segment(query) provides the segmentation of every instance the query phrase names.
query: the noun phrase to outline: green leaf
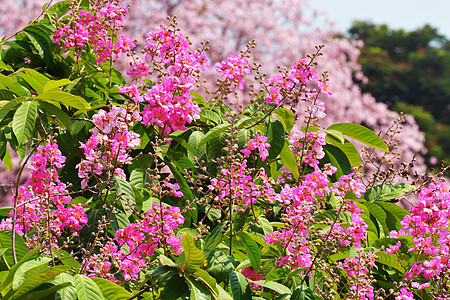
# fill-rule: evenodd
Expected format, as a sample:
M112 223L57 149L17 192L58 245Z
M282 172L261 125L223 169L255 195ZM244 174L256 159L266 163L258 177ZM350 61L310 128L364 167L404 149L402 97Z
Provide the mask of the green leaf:
M0 231L0 248L7 248L8 250L4 255L9 266L13 266L14 264L13 256L12 251L12 231L6 230L2 231ZM15 242L16 256L19 261L29 253L28 247L26 246L24 241L22 237L16 233L16 240Z
M163 291L161 293L161 299L168 300L177 300L185 294L189 290L187 285L184 279L184 277L176 276L172 276L167 282L164 287Z
M105 299L112 300L125 300L131 298L133 295L122 287L118 285L117 284L105 279L96 277L92 277L94 278L91 278L101 291L102 294Z
M70 131L72 130L72 121L68 115L62 110L54 105L44 101L39 101L39 106L49 113L50 115L54 115L61 123L62 126L66 128Z
M218 291L216 281L208 272L202 269L198 269L193 273L189 274L188 276L192 277L197 281L199 282L208 289L209 293L213 296L214 299L218 299Z
M245 277L240 272L232 271L230 274L230 287L232 294L234 300L250 300L252 299L251 290Z
M61 290L72 286L72 284L68 282L59 284L55 285L51 286L53 287L48 287L42 290L37 290L37 289L28 295L27 299L47 299L43 297L45 297L53 294ZM66 300L70 299L64 298L62 299ZM52 284L46 283L50 286Z
M183 193L183 197L189 200L193 200L194 196L191 190L191 189L184 178L181 172L173 163L166 159L165 161L167 166L169 167L175 179L180 187L180 191Z
M70 269L70 267L66 266L56 266L44 269L38 272L33 274L27 278L25 280L11 298L12 299L18 299L23 296L32 291L39 286L44 283L52 279L57 275Z
M328 127L327 130L335 130L340 132L345 135L365 144L374 148L382 150L389 153L389 149L384 141L377 135L369 129L363 126L358 124L346 123L337 123L339 124L334 124Z
M100 289L94 281L90 278L84 275L75 274L74 279L74 284L78 298L80 300L103 300L104 298L102 293Z
M52 90L45 92L37 96L37 100L38 99L49 102L53 104L52 102L58 102L66 106L69 106L84 112L89 109L91 109L91 106L82 98L78 96L73 95L69 93L57 90Z
M273 281L267 282L263 281L265 280L261 280L259 281L250 281L253 283L272 290L282 295L284 294L288 294L290 295L292 293L290 289L284 285Z
M203 249L204 249L204 253L206 257L209 257L210 252L216 248L216 247L220 242L223 235L222 232L223 229L227 223L227 222L224 221L217 225L206 238Z
M14 115L13 120L12 128L18 142L18 147L20 147L28 142L31 138L33 134L35 127L35 123L37 115L37 106L36 102L32 101L28 101L21 104Z
M372 202L376 201L380 202L388 200L392 200L397 198L414 189L414 186L406 183L385 183L387 184L378 185L373 187L365 193L365 197L367 200Z
M295 123L295 118L291 110L286 108L277 108L272 112L278 116L283 125L283 126L287 133L290 133Z
M267 141L270 145L269 150L269 155L268 159L271 160L278 156L285 145L285 130L281 122L273 117L269 117L266 121L265 128L265 134L267 138Z
M244 244L245 249L250 260L253 268L256 272L260 272L261 262L261 255L260 250L257 244L249 235L244 232L241 231L237 233L237 237L241 238Z
M223 124L221 124L212 128L211 130L207 132L207 134L202 137L200 142L198 143L197 147L199 148L201 147L213 139L218 136L223 132L227 130L231 125L227 123Z
M185 278L185 282L186 282L189 288L190 292L190 298L188 299L195 300L210 300L211 296L206 286L203 285L199 282L195 280L191 280L188 275Z
M53 44L46 32L45 32L37 26L31 25L23 29L23 30L26 34L35 48L38 52L39 56L42 58L48 57L52 52L52 44Z
M26 88L18 83L16 78L15 78L11 76L6 76L0 73L0 84L1 84L6 87L13 92L20 96L25 97L29 97L31 96L31 92Z
M344 139L342 143L341 141L332 136L327 135L325 139L330 144L340 149L345 154L349 161L352 166L360 166L362 163L362 161L359 153L355 146L349 141Z
M185 256L185 265L182 267L189 273L193 273L202 267L205 260L203 251L198 249L195 245L193 238L186 231L181 239L181 243L183 247Z
M204 137L205 135L200 131L194 131L190 136L188 140L188 144L192 146L196 153L196 157L200 160L205 155L206 151L206 144L201 147L199 145ZM192 155L189 151L188 156L192 161Z
M72 268L78 269L80 268L80 264L72 255L65 251L61 249L52 248L53 253L63 264L71 267Z
M23 263L16 271L14 275L13 282L13 290L17 290L24 281L30 275L26 273L36 267L41 267L48 264L49 261L51 261L51 258L42 256L36 256Z
M34 69L27 68L23 70L23 71L19 73L22 78L38 93L42 93L43 91L44 84L50 80L47 77L40 73L34 70Z
M52 80L47 82L43 87L43 91L44 93L51 90L58 88L62 86L74 83L74 82L68 79L64 78L65 79L56 80Z
M12 161L10 153L8 147L5 147L5 154L2 160L4 162L6 169L8 169L10 172L12 169Z
M19 97L10 101L6 104L0 109L0 121L2 121L5 116L19 104L26 101L27 98L23 97Z
M117 194L120 198L121 203L124 210L124 212L127 218L132 215L136 204L135 201L135 194L130 184L124 179L120 176L114 176L116 182L116 186Z
M283 148L281 151L280 155L282 163L282 164L290 170L295 180L299 179L299 173L298 168L297 161L294 154L289 146L289 144L287 140L286 140ZM273 179L276 180L276 178Z
M205 269L219 282L225 281L229 276L229 275L234 269L234 263L233 265L234 258L230 257L224 252L220 250L213 250L210 254L207 259L208 263Z
M406 215L410 215L408 214L410 213L403 208L393 203L385 202L377 202L376 204L380 206L386 211L392 213L399 221L403 220Z
M376 261L382 264L386 265L395 269L399 271L403 274L406 270L403 268L399 262L399 258L394 254L387 254L382 252L378 252L377 255L378 259L376 259Z
M346 154L341 150L339 148L332 145L324 145L323 148L326 153L326 154L330 155L335 159L343 173L344 174L348 174L352 173L352 167ZM336 164L335 167L337 167Z
M130 174L130 184L131 186L139 189L144 187L144 184L146 176L146 172L144 169L138 168L136 168L132 170Z
M304 286L298 286L294 291L290 299L293 300L314 300L315 298L315 297L311 289Z
M219 285L217 285L219 297L220 300L233 300L233 298Z

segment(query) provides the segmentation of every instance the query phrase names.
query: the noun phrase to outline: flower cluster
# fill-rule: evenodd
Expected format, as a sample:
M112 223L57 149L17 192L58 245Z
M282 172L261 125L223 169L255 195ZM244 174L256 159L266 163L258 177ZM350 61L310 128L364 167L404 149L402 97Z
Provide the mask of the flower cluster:
M326 133L322 131L318 131L310 132L305 133L301 131L296 131L292 136L289 141L290 141L290 147L297 158L299 167L305 163L313 167L317 167L320 159L322 159L325 155L325 153L322 146L326 144L325 137Z
M254 137L253 138L248 140L241 151L244 155L244 157L249 157L251 153L251 151L258 149L258 153L261 158L262 162L263 161L269 156L269 153L267 149L270 145L271 144L267 143L267 138L266 136L254 135Z
M211 179L211 184L209 185L209 189L218 193L218 200L221 201L225 199L231 198L234 203L239 206L244 207L255 203L260 199L274 203L275 197L275 192L271 185L271 182L266 175L264 169L258 170L257 176L252 176L252 172L247 167L247 162L243 161L239 168L235 169L234 168L230 169L224 168L221 170L216 178ZM259 180L261 184L256 184Z
M64 166L65 158L61 153L56 143L49 143L45 145L39 145L32 157L32 161L30 165L30 178L23 185L18 188L18 193L15 198L16 204L16 212L17 216L15 229L21 236L33 229L37 229L29 242L34 245L47 244L58 248L57 237L61 236L66 229L71 234L77 235L83 224L87 224L87 217L82 206L78 205L77 206L65 207L73 199L67 194L69 193L65 184L61 182L58 176L58 170ZM10 219L3 219L0 228L12 230L14 210L9 213Z
M351 221L348 227L344 229L340 224L335 224L332 229L334 234L339 233L338 238L340 246L345 247L352 245L357 248L361 248L361 241L364 237L368 226L361 217L362 210L358 207L354 201L348 201L345 205L344 211L350 212L351 217Z
M117 273L121 273L125 281L132 279L138 279L140 271L146 270L148 264L153 260L156 248L170 246L173 254L178 255L182 253L183 249L179 237L175 236L174 231L185 222L179 207L165 206L161 206L155 201L151 210L146 211L142 220L131 224L116 232L114 239L101 248L99 254L95 254L89 259L89 263L87 269L88 276L98 276L115 281L114 276Z
M265 280L264 279L264 278L260 273L256 272L253 268L249 267L241 270L241 272L244 276L244 277L253 281ZM249 283L253 290L258 290L262 287L258 285L250 282Z
M299 99L306 100L316 97L318 94L316 90L308 88L308 83L312 82L319 87L319 90L323 93L329 96L333 93L331 91L327 86L325 82L319 80L317 72L313 70L310 63L308 63L307 59L301 59L292 64L291 68L285 72L274 75L267 80L264 84L267 92L266 97L266 103L272 103L276 105L280 105L281 101L286 98L293 98L289 96L295 91L294 87L299 93ZM316 105L319 117L324 117L324 109L323 102L316 99L314 105Z
M116 37L116 33L121 27L125 16L128 12L127 8L121 5L119 0L102 3L94 3L92 12L86 11L82 9L73 12L73 16L70 22L56 30L54 34L54 39L57 44L61 44L61 40L64 39L64 46L68 48L73 48L80 49L84 48L88 45L95 50L96 58L96 62L104 62L112 57L113 52L116 56L121 52L126 53L135 47L134 42L128 37L123 34L121 38Z
M235 83L241 91L244 87L245 82L244 78L245 74L250 74L250 69L247 60L242 57L242 55L236 54L228 56L226 60L215 65L215 70L223 77Z
M140 142L139 135L128 129L133 123L141 119L138 110L131 113L127 111L124 107L112 107L109 112L101 109L93 117L93 122L96 127L91 130L92 136L84 143L80 142L80 148L84 150L85 157L76 167L78 170L78 175L82 179L82 188L86 188L91 177L98 177L107 172L113 171L115 175L125 177L123 170L121 168L122 165L131 163L131 158L128 152L134 147L139 146Z
M440 182L432 182L426 187L422 188L418 196L418 200L415 207L413 207L410 215L406 215L401 222L402 228L398 231L392 231L389 237L396 238L404 236L409 236L413 238L414 242L408 249L408 253L417 253L420 259L412 263L409 271L405 273L405 279L412 281L411 286L415 288L423 286L423 284L419 284L424 278L426 284L428 280L435 278L443 278L450 273L450 233L448 229L448 225L450 221L450 194L446 186ZM394 253L401 255L398 250L401 244L398 243L387 250L387 253ZM444 295L450 298L450 292ZM439 281L442 285L446 281Z
M350 257L344 260L345 261L341 263L337 266L346 272L349 288L349 293L348 298L355 299L374 299L374 289L371 285L371 281L369 277L369 270L374 267L377 268L375 264L375 260L374 256L372 252L365 253L359 252L359 255L355 257Z
M300 268L309 268L312 262L312 244L309 231L314 222L313 213L316 209L325 199L330 193L329 182L327 176L318 170L310 174L307 174L297 187L292 187L287 184L283 187L280 193L276 196L276 200L286 206L286 210L284 220L287 228L265 235L266 244L277 242L282 242L283 248L287 250L286 255L279 260L279 265L286 264L291 265L293 269Z
M146 35L145 58L149 60L153 65L157 66L156 70L162 74L160 81L155 83L151 88L141 95L135 85L121 90L122 93L127 93L129 97L137 103L144 102L145 106L142 112L142 123L146 126L150 124L158 126L160 136L166 136L172 131L183 130L187 129L186 124L191 123L194 119L198 119L200 110L193 101L190 93L194 87L198 79L196 73L210 66L204 53L200 51L192 52L189 48L189 43L187 39L181 35L162 26ZM141 62L131 64L131 68L126 73L134 78L140 76L148 77L151 66Z

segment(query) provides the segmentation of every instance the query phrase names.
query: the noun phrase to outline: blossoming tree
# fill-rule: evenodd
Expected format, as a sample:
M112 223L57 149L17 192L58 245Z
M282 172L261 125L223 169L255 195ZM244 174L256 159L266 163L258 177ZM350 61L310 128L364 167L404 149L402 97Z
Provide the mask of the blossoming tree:
M62 299L414 299L449 299L449 246L450 193L442 181L446 166L437 175L425 174L407 183L394 183L397 176L409 180L411 166L407 164L384 171L374 149L389 154L388 144L400 125L395 122L387 142L364 126L345 122L323 126L328 100L333 95L328 74L317 69L324 49L321 45L304 58L299 57L274 73L266 76L261 66L250 62L256 47L254 41L211 66L207 54L207 45L195 50L172 17L168 25L160 25L145 35L141 58L134 52L137 42L120 32L129 9L118 0L62 1L44 8L43 15L3 42L0 57L0 94L4 100L0 109L0 152L5 160L10 151L16 152L23 166L29 163L31 176L23 185L16 185L13 208L3 208L0 226L0 291L5 299L41 299L47 297ZM119 55L128 55L132 62L126 73L128 81L113 65ZM420 199L410 212L392 203L413 195ZM213 68L217 87L213 89L203 82L201 73ZM364 177L362 170L369 163L380 166L373 177ZM364 161L351 139L366 145ZM251 98L245 105L240 90L251 91ZM296 117L293 111L300 103L306 112ZM258 85L249 84L253 75Z

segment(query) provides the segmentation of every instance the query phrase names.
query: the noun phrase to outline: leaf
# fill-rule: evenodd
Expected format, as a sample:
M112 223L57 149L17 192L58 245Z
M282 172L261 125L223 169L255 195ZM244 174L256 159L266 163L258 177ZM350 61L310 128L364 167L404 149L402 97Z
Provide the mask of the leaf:
M12 251L12 231L6 230L2 231L0 231L0 248L6 248L9 250L4 254L7 262L10 266L13 266L14 264L13 256ZM15 242L16 254L17 259L20 260L24 257L29 253L28 247L26 246L22 237L16 233L16 238Z
M51 286L53 287L42 289L44 290L36 290L29 294L30 295L26 298L29 299L44 299L44 297L51 295L61 290L72 286L72 284L68 282L64 283L63 283L56 285ZM67 300L65 297L64 300Z
M189 290L185 280L184 281L184 277L176 276L172 276L167 282L164 287L163 291L161 293L161 299L168 300L177 300L185 294Z
M286 108L278 108L274 110L273 113L277 115L282 123L283 126L286 132L289 133L292 129L295 123L295 118L291 110Z
M344 174L348 174L352 173L352 167L346 154L340 149L339 148L332 145L324 145L323 148L327 154L332 156L336 161Z
M5 154L2 160L4 163L7 170L11 171L12 169L12 161L9 149L7 148L9 147L5 147Z
M40 108L41 107L51 115L54 115L60 121L62 125L70 131L72 130L72 121L70 118L64 111L52 104L44 101L39 101Z
M331 136L331 138L328 134L325 139L330 144L340 149L347 157L349 161L352 166L360 166L362 163L362 161L359 153L355 146L349 141L347 140L343 140L343 142L341 142L333 136Z
M190 292L190 298L188 299L195 300L210 300L211 296L207 288L199 282L194 280L191 280L187 275L185 278L185 282L186 282L189 288Z
M116 188L118 197L119 196L121 201L122 207L127 218L133 214L133 208L134 210L136 204L135 201L135 195L133 190L130 184L124 179L120 176L115 175L117 176L114 176L116 183Z
M13 92L20 96L25 97L29 97L31 96L31 92L26 88L18 83L16 78L9 76L4 76L6 75L0 73L0 84L1 84L6 87Z
M131 298L133 295L122 287L118 285L117 284L105 279L96 277L92 277L94 278L91 278L101 291L102 294L105 299L112 300L125 300Z
M233 265L234 258L229 256L224 252L220 250L213 250L210 254L207 259L208 263L205 269L219 282L225 281L229 276L229 275L234 269L234 263Z
M70 80L66 78L58 80L52 80L47 82L43 87L43 91L44 93L53 89L59 88L59 87L70 84L75 83Z
M101 291L95 282L90 278L84 275L75 274L74 279L74 284L78 298L80 300L104 300L103 295Z
M229 276L230 280L230 287L232 294L233 299L236 300L251 300L252 298L251 294L251 290L245 277L240 272L232 271Z
M30 25L23 29L23 30L26 34L30 40L31 42L38 52L39 56L42 58L44 58L52 54L52 42L47 34L41 29L37 26L33 25Z
M283 148L281 151L280 155L282 163L282 164L290 170L295 180L299 179L299 173L298 168L297 161L294 154L289 146L289 142L286 140ZM276 177L272 179L276 180Z
M26 101L27 98L23 97L19 97L10 101L6 104L0 109L0 121L2 121L5 116L19 104Z
M185 255L185 264L183 267L188 273L192 273L201 268L203 265L205 259L203 251L198 249L195 245L193 238L189 234L185 232L182 237L180 241L183 247Z
M52 103L53 102L58 102L66 106L70 106L74 108L84 112L89 109L91 109L91 107L84 99L79 96L76 96L69 93L57 90L50 90L39 95L35 98Z
M233 300L233 298L219 285L217 285L219 298L221 300Z
M269 155L268 159L271 160L277 157L285 145L285 130L281 122L273 117L269 117L266 121L265 128L265 136L267 137L267 141L270 145L269 150Z
M38 93L42 93L43 91L44 84L50 80L47 77L33 69L27 68L26 68L21 72L19 73L22 78Z
M260 250L256 242L248 235L244 232L241 231L237 233L237 237L241 238L244 244L245 249L250 260L253 268L256 272L260 272L261 262L261 255Z
M48 264L49 261L51 261L51 258L42 256L36 256L23 263L16 271L14 275L13 282L13 290L17 290L27 277L31 276L30 275L25 273L36 267L41 267Z
M294 291L290 299L293 300L314 300L315 298L315 297L312 290L311 289L304 286L298 286Z
M378 252L377 255L378 259L376 259L376 261L382 264L386 265L395 269L399 271L403 274L406 270L402 267L398 260L399 258L394 254L387 254L382 252Z
M206 238L203 248L204 250L204 256L209 257L210 252L213 251L220 242L222 235L223 237L222 231L227 222L224 221L217 225Z
M218 299L218 291L216 281L208 272L202 269L198 269L193 273L189 274L188 276L192 277L206 287L211 295L214 299Z
M35 123L37 115L37 106L36 102L32 101L28 101L21 104L14 115L12 125L13 131L17 139L18 143L18 147L20 147L28 142L31 138L33 134L35 127Z
M52 248L53 253L63 264L71 267L72 268L78 269L81 267L80 264L72 255L65 251L61 249Z
M201 147L213 139L218 136L223 132L227 130L231 125L227 123L223 124L221 124L212 128L211 130L207 132L207 134L202 137L200 142L199 142L197 147L199 148Z
M250 281L253 283L272 290L282 295L284 294L288 294L290 295L292 293L290 289L284 285L273 281L267 282L263 281L265 280L261 280L259 281Z
M39 286L44 283L52 279L57 275L70 269L70 267L66 266L56 266L44 269L36 273L25 279L25 280L11 298L12 299L17 299L32 291Z
M144 183L146 178L146 172L144 169L138 168L136 168L132 170L130 174L130 184L131 186L139 189L144 187Z
M380 206L386 211L391 213L400 221L402 221L406 215L410 215L408 214L410 213L403 208L393 203L383 202L377 202L376 204Z
M196 153L195 155L199 160L205 155L206 151L206 144L201 147L199 145L204 137L205 135L200 131L195 131L189 136L188 143L188 144L192 146ZM192 156L189 151L188 156L191 160L193 155Z
M389 149L384 141L377 135L369 129L363 126L358 124L346 123L339 123L331 125L326 130L336 130L347 136L374 148L382 150L382 151L389 152Z
M373 187L365 193L365 198L369 201L373 202L375 201L380 202L388 200L392 200L397 198L414 189L416 187L410 184L402 183L385 183L387 184L378 185Z
M180 187L180 191L183 193L183 197L184 197L189 200L193 200L194 196L191 190L191 189L184 178L180 170L171 162L166 159L165 161L167 166L169 167L175 179Z

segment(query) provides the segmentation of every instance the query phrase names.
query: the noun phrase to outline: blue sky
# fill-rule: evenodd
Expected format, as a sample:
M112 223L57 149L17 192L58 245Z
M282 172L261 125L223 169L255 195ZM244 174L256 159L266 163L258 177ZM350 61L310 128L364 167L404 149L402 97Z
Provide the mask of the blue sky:
M362 0L309 0L312 6L328 13L330 20L336 21L336 27L344 31L349 28L353 20L369 20L376 24L386 23L391 27L395 29L400 29L413 30L426 24L429 24L438 28L440 33L450 39L450 0L372 0L368 1Z

